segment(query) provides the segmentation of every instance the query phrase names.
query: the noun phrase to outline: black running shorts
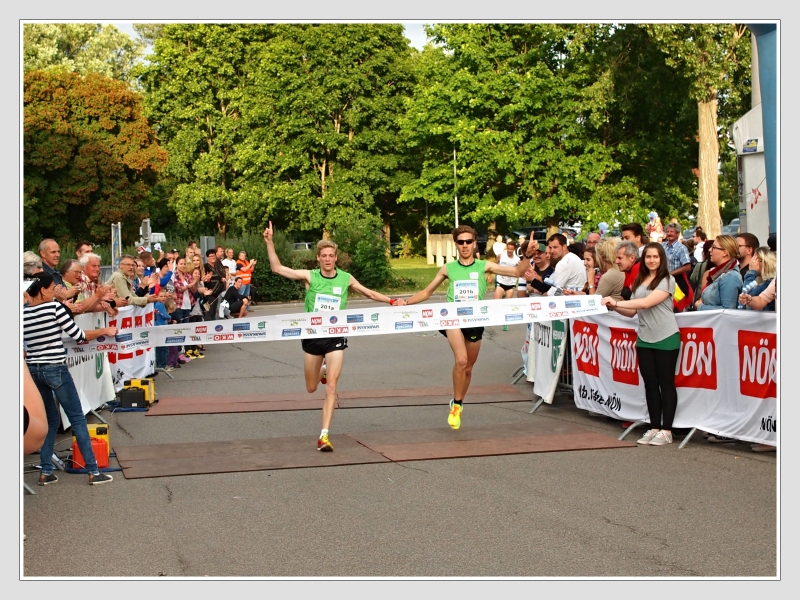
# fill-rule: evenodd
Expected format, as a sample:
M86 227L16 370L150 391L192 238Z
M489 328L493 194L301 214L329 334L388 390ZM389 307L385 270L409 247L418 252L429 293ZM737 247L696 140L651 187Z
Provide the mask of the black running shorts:
M347 338L343 337L337 337L333 338L325 338L305 339L301 340L303 351L308 354L319 356L323 356L331 352L339 350L343 350L347 348Z
M470 342L477 342L481 340L484 332L484 327L476 327L472 328L461 328L460 331L464 334L465 341ZM446 337L446 330L440 330L440 333Z

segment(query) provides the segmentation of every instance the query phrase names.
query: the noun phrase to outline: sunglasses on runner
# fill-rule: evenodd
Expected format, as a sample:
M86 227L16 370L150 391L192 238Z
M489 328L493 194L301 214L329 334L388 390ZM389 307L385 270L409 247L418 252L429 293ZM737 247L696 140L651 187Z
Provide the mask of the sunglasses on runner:
M473 243L475 241L472 239L460 239L455 242L459 245L464 245Z

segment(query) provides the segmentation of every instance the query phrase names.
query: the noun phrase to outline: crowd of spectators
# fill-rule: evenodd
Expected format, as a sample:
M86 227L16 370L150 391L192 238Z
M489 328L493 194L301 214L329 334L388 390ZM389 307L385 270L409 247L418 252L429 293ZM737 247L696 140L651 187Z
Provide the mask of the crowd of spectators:
M41 272L47 273L54 280L54 299L64 306L71 318L77 314L104 311L113 318L124 305L143 306L154 304L156 325L174 324L197 321L244 317L252 305L251 294L252 273L258 261L248 259L245 251L239 252L239 260L234 260L234 249L220 246L208 250L204 261L196 242L191 242L182 254L176 247L166 253L156 244L154 252L141 246L136 254L125 254L120 257L117 269L105 281L101 281L101 257L93 252L93 245L84 239L76 243L75 258L62 258L58 241L46 238L38 245L38 253L27 251L23 253L23 277L30 278ZM159 348L156 353L156 370L172 371L193 360L204 357L204 347L194 346Z
M66 362L66 353L60 337L67 334L79 341L116 333L116 328L82 331L74 322L75 315L93 312L105 312L112 318L125 306L153 306L155 326L187 322L244 317L249 309L252 277L257 261L248 259L244 251L240 252L238 261L233 261L234 249L219 246L208 251L205 263L195 241L190 243L183 254L177 249L165 252L156 244L157 257L147 248L120 257L117 269L105 281L101 280L101 257L93 251L93 245L84 239L75 244L75 257L62 257L60 245L54 239L43 239L38 247L38 253L26 250L22 255L24 317L23 321L25 373L24 386L24 450L26 454L40 450L41 459L39 485L49 485L59 480L53 472L52 447L60 421L59 404L68 415L85 461L90 483L94 485L111 481L112 476L99 472L90 444L87 427ZM173 371L195 359L204 358L203 345L159 347L155 349L155 372L147 376L156 376L159 370ZM61 378L62 386L53 388L51 371Z
M593 231L587 236L585 245L575 243L568 245L566 237L561 234L550 235L546 245L531 239L523 243L520 250L532 258L532 267L525 274L525 289L520 288L520 295L601 295L606 306L620 305L621 312L627 308L629 316L638 311L662 310L668 298L674 313L726 309L775 311L777 302L777 257L775 236L771 235L766 247L752 233L742 232L736 236L720 235L710 240L701 227L696 228L691 240L682 240L680 223L673 219L663 227L655 214L646 228L637 222L620 226L621 238L609 237ZM644 345L648 400L648 405L659 412L641 443L650 443L662 429L665 433L651 446L671 443L674 392L660 380L669 369L656 371L651 366L669 362L674 373L674 340L671 332L662 340L657 333L649 332L651 339ZM644 263L643 250L652 246L654 265L663 259L664 268L648 267L646 275L640 275L640 268ZM638 297L633 294L644 282L656 281L659 291L653 300L646 300L641 289ZM736 441L722 436L706 435L711 442L724 443ZM652 349L670 351L668 362L659 354L652 360ZM754 451L774 451L774 446L755 444ZM666 394L668 411L665 416L659 390ZM509 241L504 253L510 257L514 241ZM504 297L503 289L512 289L508 284L494 296ZM655 323L667 322L663 315Z

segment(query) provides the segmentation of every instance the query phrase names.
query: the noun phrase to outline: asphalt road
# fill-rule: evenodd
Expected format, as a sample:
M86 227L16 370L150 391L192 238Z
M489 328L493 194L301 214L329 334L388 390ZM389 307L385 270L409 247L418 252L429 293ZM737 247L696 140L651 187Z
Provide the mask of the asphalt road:
M22 578L111 577L134 578L499 578L764 578L778 577L777 453L753 453L747 443L713 445L697 434L683 450L678 445L566 452L337 467L295 469L128 480L119 471L110 485L86 486L86 476L61 474L58 484L38 488L34 472L23 477L37 495L23 495ZM298 340L209 346L205 356L174 372L174 381L161 374L155 379L158 396L303 392L302 353ZM311 453L320 429L320 411L148 417L143 413L112 413L100 412L111 424L111 441L133 445L307 435ZM350 337L340 390L446 386L451 384L452 357L444 336L434 333ZM531 403L466 404L462 426L564 420L616 438L622 430L618 422L590 417L567 397L561 397L530 415ZM346 409L335 413L332 433L446 427L447 406ZM509 384L518 365L525 327L487 328L472 384ZM301 304L256 306L252 316L302 311ZM532 385L522 381L516 386L528 396Z

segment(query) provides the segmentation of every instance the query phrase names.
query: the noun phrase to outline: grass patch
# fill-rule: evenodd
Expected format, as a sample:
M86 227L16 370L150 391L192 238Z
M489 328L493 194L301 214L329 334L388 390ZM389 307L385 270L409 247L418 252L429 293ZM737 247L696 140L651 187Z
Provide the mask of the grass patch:
M391 264L395 277L395 281L379 291L387 295L403 293L410 294L424 289L432 280L440 268L436 265L428 265L425 257L415 257L411 258L391 258ZM434 293L445 293L449 282L445 280Z

